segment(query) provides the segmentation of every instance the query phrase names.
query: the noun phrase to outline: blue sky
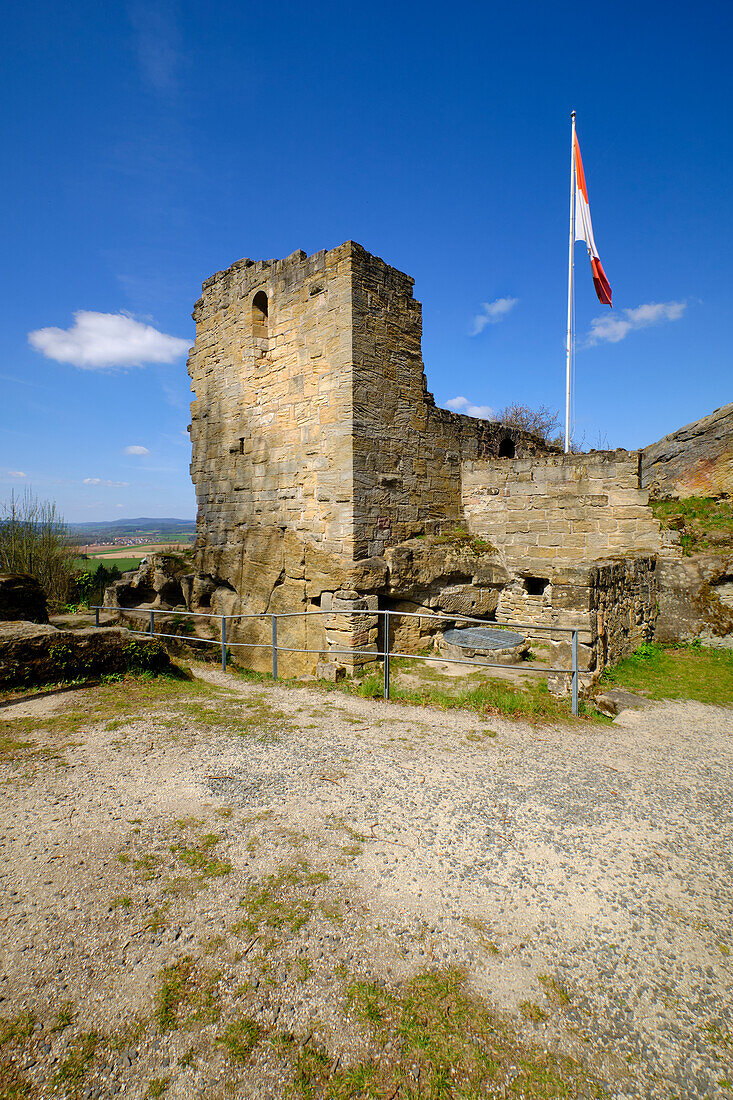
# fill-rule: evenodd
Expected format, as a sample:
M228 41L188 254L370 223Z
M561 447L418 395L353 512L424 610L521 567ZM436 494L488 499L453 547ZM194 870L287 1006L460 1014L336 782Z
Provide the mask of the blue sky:
M576 246L577 340L576 433L590 445L641 446L732 399L730 273L732 203L729 62L733 9L725 3L577 5L465 3L455 9L432 3L196 3L177 0L54 3L29 0L5 24L4 234L0 501L25 486L58 503L69 522L136 516L194 516L195 504L189 476L187 348L195 337L190 313L205 278L243 256L267 258L332 247L350 238L413 276L424 314L423 352L430 387L441 405L497 409L511 402L563 407L569 187L569 112L575 107L597 245L615 297L613 313L596 300L582 243Z

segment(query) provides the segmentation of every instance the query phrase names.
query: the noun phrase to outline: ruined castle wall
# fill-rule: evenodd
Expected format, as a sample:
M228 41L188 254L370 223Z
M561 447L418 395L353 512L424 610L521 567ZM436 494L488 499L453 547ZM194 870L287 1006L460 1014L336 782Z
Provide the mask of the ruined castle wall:
M417 535L434 533L447 525L463 522L460 486L461 461L499 453L502 442L520 457L546 450L540 441L527 433L436 408L426 382L421 351L422 321L421 304L413 298L413 279L371 255L357 245L352 245L354 257L352 298L354 375L353 380L354 542L356 556L380 556L386 548Z
M253 528L284 529L331 553L351 555L352 542L351 381L352 366L350 249L346 246L309 257L298 251L283 261L241 261L207 280L193 314L197 326L196 341L188 363L195 399L191 405L192 473L198 500L199 571L218 575L232 583L240 568L242 543ZM261 291L266 297L266 317L255 299Z
M648 492L640 487L640 453L620 451L572 455L544 455L529 459L468 461L462 465L463 504L471 533L490 540L503 551L509 568L522 575L545 574L554 563L593 560L644 551L655 553L661 549L659 525L648 506Z

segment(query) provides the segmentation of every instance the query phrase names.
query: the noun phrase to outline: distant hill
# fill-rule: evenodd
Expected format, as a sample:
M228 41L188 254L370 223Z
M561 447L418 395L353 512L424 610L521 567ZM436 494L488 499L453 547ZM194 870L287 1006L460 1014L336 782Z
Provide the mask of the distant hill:
M174 536L188 535L193 536L196 532L196 524L194 520L170 518L142 518L125 519L77 524L69 524L70 531L75 537L85 538L89 541L108 535L114 537L155 536L165 539Z

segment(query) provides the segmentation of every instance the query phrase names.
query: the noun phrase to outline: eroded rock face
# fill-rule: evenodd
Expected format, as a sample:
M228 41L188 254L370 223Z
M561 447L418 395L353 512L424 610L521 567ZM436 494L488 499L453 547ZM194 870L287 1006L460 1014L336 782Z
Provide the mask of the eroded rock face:
M108 607L166 609L183 606L184 602L182 582L184 578L178 561L170 555L152 555L142 560L137 570L124 573L121 579L112 583L105 591L104 605Z
M409 540L387 550L384 555L388 572L385 588L387 594L404 599L410 599L422 594L427 598L420 601L436 607L441 606L440 601L456 600L460 591L466 600L475 601L483 598L468 591L475 586L479 589L500 590L510 579L499 552L492 546L482 547L468 539L454 543L431 538Z
M692 558L661 558L659 564L659 611L655 634L656 640L664 642L701 640L707 644L733 646L733 604L730 594L733 589L733 556L727 558L710 553Z
M117 627L93 628L78 630L60 630L52 626L27 622L0 622L0 685L7 687L31 686L92 677L104 674L149 670L162 671L170 667L170 659L160 643L153 639L132 637L128 631Z
M733 402L716 410L709 415L683 427L644 449L642 453L642 483L654 496L680 498L692 496L718 496L724 493L733 494Z
M18 574L0 573L0 620L9 621L21 620L38 623L48 623L48 615L45 594L39 582L33 577L27 574Z

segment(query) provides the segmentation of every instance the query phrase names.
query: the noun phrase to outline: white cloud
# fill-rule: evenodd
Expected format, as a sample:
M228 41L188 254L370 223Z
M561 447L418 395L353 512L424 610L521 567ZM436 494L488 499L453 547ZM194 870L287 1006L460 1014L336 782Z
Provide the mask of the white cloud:
M624 339L629 332L667 321L678 320L685 312L686 302L672 302L662 303L647 303L634 308L623 309L623 316L616 317L605 315L593 319L587 341L590 346L603 342L615 343Z
M61 363L69 363L81 369L93 370L139 366L145 363L171 363L188 351L188 341L159 332L153 326L142 323L123 313L112 314L80 310L74 313L74 324L66 330L55 327L42 328L29 333L28 339L31 346L47 357Z
M482 303L480 312L473 318L471 336L479 335L488 324L494 324L500 322L518 303L518 298L506 297L497 299L492 302Z
M446 407L454 411L462 413L480 419L493 419L495 415L495 410L489 406L478 406L471 403L463 396L457 396L445 402Z
M124 487L128 487L130 483L128 482L102 479L96 477L92 478L84 478L82 484L92 486L112 487L117 488Z
M16 470L9 470L7 475L11 478L18 479L22 479L27 477L27 474L25 472Z
M124 448L124 455L149 455L150 453L149 449L140 445L129 445Z

